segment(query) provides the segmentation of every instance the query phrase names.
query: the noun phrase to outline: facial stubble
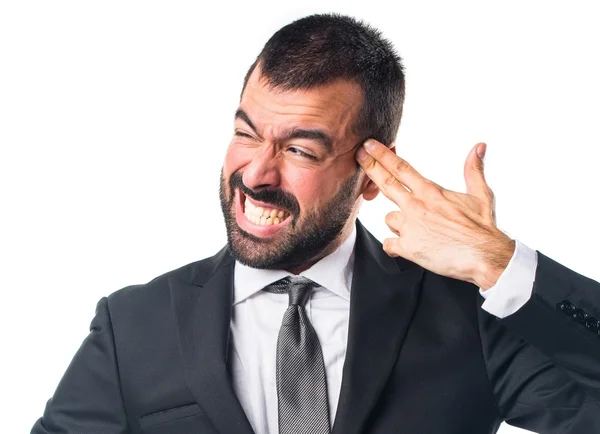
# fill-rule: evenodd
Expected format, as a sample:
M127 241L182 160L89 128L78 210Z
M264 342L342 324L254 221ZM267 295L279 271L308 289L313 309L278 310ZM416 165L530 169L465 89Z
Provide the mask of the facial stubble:
M355 189L361 171L357 169L334 196L319 210L301 215L299 203L294 196L281 190L262 190L254 192L246 187L242 182L242 173L233 173L226 187L222 171L219 193L222 210L226 226L229 249L235 259L248 266L261 269L295 269L317 258L339 237L352 213L355 202ZM291 221L282 239L263 238L250 234L239 227L235 215L235 192L236 188L241 190L246 196L292 212ZM229 199L225 195L228 187Z

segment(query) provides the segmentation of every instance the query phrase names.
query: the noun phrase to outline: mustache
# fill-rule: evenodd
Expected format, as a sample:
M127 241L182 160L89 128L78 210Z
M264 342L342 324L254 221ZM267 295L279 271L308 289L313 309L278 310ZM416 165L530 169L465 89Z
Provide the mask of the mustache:
M236 188L240 189L245 195L255 200L273 205L276 208L283 209L289 211L292 215L297 216L299 213L299 204L295 197L289 193L282 191L284 190L263 189L256 191L254 191L245 186L242 179L243 173L236 172L230 176L229 184L231 191L231 197L233 197Z

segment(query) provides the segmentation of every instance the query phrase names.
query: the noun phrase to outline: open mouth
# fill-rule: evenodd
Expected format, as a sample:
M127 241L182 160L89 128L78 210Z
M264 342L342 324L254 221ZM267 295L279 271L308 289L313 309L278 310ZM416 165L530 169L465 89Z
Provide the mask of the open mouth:
M271 205L255 201L246 196L240 191L239 192L241 209L246 219L255 225L262 226L274 226L279 225L287 221L291 215L288 211L277 208Z
M241 228L258 236L270 236L288 224L292 220L290 212L284 209L278 208L268 203L260 202L250 198L239 190L236 191L238 197L236 219Z

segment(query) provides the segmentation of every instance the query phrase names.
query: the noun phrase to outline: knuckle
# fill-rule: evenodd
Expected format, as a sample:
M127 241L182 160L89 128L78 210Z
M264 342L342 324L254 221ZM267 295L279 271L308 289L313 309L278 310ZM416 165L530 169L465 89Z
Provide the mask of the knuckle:
M397 235L400 235L401 224L402 222L402 217L399 211L393 211L388 213L385 217L385 222L388 227L391 231Z
M441 186L434 182L426 179L425 184L425 191L428 197L432 199L445 199L445 189L441 187Z
M397 179L393 176L387 176L384 181L384 183L387 187L395 185L397 183Z
M429 185L431 190L435 192L435 193L442 194L445 190L442 186L438 184L433 181L429 180L427 180L427 184Z
M475 170L481 173L481 174L485 174L485 162L483 161L481 161L480 164L475 166Z
M404 161L400 160L401 161L396 161L393 166L394 173L401 174L405 173L408 169L408 163Z
M363 162L364 166L363 166L365 171L369 172L374 170L376 165L376 160L372 159L370 159L370 160L364 163Z
M389 238L388 238L384 240L383 245L383 249L387 255L392 257L396 257L400 254L396 251L396 241L399 239Z
M386 253L390 251L391 245L391 239L388 238L383 241L383 249Z

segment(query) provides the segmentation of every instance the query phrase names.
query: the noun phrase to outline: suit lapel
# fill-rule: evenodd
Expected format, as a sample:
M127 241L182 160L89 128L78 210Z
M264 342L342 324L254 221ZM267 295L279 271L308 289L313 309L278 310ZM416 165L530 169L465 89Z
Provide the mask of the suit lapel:
M361 432L392 370L416 307L424 270L412 262L400 258L392 259L383 252L381 245L357 220L357 235L354 270L351 294L348 343L339 402L332 434L351 434ZM222 433L253 434L252 429L233 390L227 368L227 357L233 293L233 273L234 261L225 247L202 268L191 282L173 278L169 280L174 311L177 321L179 342L189 389L217 430Z
M191 392L219 433L232 433L249 434L253 432L244 412L233 390L227 368L227 356L229 341L230 322L233 296L233 273L234 261L226 247L210 260L209 264L201 269L192 282L171 278L170 286L175 316L177 320L180 349L184 363L185 377Z
M383 250L380 243L357 221L357 235L354 270L351 292L348 343L339 402L332 434L349 434L361 432L393 368L416 307L424 270L415 264L402 258L391 259Z

